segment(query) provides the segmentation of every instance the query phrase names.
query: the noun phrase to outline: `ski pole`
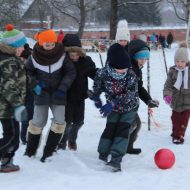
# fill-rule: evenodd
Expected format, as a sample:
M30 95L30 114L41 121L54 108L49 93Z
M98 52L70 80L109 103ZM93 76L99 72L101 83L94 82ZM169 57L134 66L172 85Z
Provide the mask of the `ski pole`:
M98 47L92 42L91 45L98 51L96 51L99 55L99 57L101 62L101 66L104 67L101 53Z
M147 86L148 94L150 94L150 63L148 58L147 65ZM148 113L148 130L150 130L150 118L149 107L147 111Z
M168 74L168 71L166 59L164 48L162 47L163 56L164 58L164 62L165 66L166 74Z

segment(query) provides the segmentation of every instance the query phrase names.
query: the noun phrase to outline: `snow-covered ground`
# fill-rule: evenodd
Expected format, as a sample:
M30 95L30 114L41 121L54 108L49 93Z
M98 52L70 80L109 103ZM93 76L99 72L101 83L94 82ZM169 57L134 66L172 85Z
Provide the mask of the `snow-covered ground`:
M123 160L122 165L122 172L117 173L113 173L107 170L106 166L102 162L98 160L97 146L99 141L100 136L105 126L106 118L101 118L98 111L90 100L86 100L85 124L79 132L78 143L78 149L76 153L68 150L64 151L60 150L45 163L41 163L40 160L47 132L50 125L50 119L43 132L43 139L39 150L35 158L30 158L23 156L25 146L21 145L15 156L15 162L21 166L21 171L8 174L0 174L0 189L13 190L19 189L36 190L85 190L101 190L105 189L114 190L175 190L189 190L188 183L190 172L190 153L189 149L190 145L190 139L189 128L187 131L184 145L176 145L172 144L170 135L171 131L171 124L170 120L171 110L164 102L162 98L162 92L164 83L166 79L166 75L162 51L151 51L150 67L151 77L151 94L153 98L160 100L160 107L154 110L154 118L159 126L157 127L152 123L150 132L147 128L147 106L141 101L139 112L142 120L142 128L135 146L143 148L141 155L126 155ZM154 156L156 151L162 148L169 148L175 153L176 159L176 163L171 169L165 170L158 169L154 162ZM165 50L168 65L173 65L173 59L175 48ZM99 55L95 53L88 53L96 63L96 65L100 67ZM144 79L144 85L146 88L147 70L146 65L143 69ZM106 58L106 54L102 53L104 61ZM91 80L89 86L93 86Z

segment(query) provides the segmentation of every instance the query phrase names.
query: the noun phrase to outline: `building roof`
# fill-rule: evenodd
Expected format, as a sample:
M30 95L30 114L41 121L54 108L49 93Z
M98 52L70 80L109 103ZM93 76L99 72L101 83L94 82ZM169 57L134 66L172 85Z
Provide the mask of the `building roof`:
M21 6L20 4L21 16L22 17L32 4L35 0L26 0L24 1L23 2Z

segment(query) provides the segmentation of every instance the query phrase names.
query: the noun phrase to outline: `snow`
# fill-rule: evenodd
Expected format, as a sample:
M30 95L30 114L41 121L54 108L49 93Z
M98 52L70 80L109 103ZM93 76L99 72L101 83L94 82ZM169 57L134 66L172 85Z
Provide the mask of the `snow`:
M43 136L40 148L35 158L30 158L23 156L25 146L21 145L15 156L15 162L20 165L22 171L8 174L0 174L0 179L1 189L12 190L18 189L37 190L54 190L101 190L105 189L114 190L124 190L128 189L133 190L175 190L179 189L184 190L189 190L188 183L190 172L189 159L190 155L189 146L190 148L189 128L186 133L185 143L182 145L174 145L171 141L170 132L171 134L171 122L170 120L171 110L164 102L162 98L162 92L164 83L166 79L166 75L162 51L160 50L156 51L152 50L150 62L151 82L151 93L152 97L159 100L160 104L159 108L154 109L154 118L159 126L156 128L152 122L151 126L151 130L147 131L147 106L141 101L139 112L142 122L142 127L138 138L134 147L141 147L143 152L139 155L126 155L123 160L122 165L122 172L116 173L110 172L102 162L98 160L97 148L100 136L105 127L106 119L101 118L98 111L90 100L86 100L85 123L79 132L78 143L78 149L76 153L68 150L64 151L60 150L45 163L41 163L40 160L47 132L51 123L49 118L48 123L43 132ZM176 157L176 163L171 169L165 170L158 169L154 163L154 156L156 151L162 148L167 148L173 151ZM165 50L168 66L173 64L173 58L176 46L172 46L174 48ZM97 67L101 67L98 53L88 53L96 63ZM146 65L143 69L144 85L146 88L147 70ZM103 60L106 60L106 54L102 53ZM92 86L92 81L90 80L90 86Z

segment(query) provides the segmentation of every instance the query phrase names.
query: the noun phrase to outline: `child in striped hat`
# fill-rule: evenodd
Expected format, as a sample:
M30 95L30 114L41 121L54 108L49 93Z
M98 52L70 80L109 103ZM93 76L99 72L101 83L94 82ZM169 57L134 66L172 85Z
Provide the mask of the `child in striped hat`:
M0 79L0 121L2 125L3 134L3 138L0 139L0 160L1 164L0 168L0 172L11 172L20 170L19 166L13 163L13 158L15 153L19 146L19 122L25 120L27 117L27 112L25 107L26 91L26 72L24 64L19 57L23 49L24 44L26 43L26 39L24 34L18 30L14 29L14 26L10 24L6 26L6 31L2 36L0 44L0 72L1 70Z

